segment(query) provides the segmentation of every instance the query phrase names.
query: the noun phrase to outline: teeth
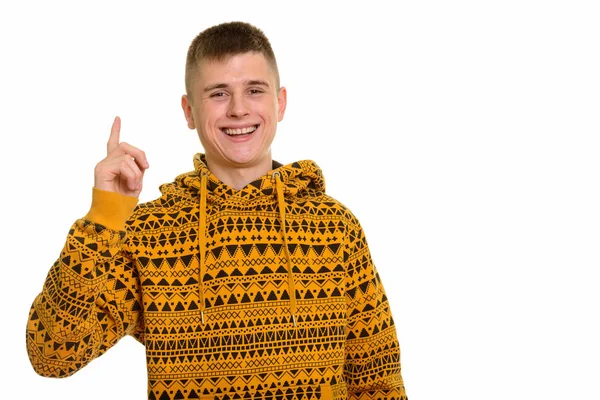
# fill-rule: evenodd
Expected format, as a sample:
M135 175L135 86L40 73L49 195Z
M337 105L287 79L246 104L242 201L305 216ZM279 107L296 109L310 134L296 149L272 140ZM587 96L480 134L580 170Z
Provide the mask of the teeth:
M257 126L250 126L252 127L248 127L239 129L223 128L223 130L226 134L231 135L239 135L251 133L257 129Z

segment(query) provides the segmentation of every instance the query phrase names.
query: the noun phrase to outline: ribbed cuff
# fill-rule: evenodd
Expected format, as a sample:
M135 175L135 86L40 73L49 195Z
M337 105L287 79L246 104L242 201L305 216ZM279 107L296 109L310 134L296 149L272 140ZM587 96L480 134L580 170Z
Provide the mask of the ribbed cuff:
M93 187L92 202L91 208L84 218L92 222L100 224L114 230L125 230L125 223L132 213L138 201L137 198L99 189Z

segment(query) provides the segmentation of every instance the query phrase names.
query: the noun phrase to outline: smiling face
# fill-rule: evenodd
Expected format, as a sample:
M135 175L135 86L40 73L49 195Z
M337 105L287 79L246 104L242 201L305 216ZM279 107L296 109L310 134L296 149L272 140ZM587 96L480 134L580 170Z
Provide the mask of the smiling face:
M277 87L276 76L263 55L255 52L249 52L228 57L222 61L211 60L200 62L193 82L191 96L183 95L182 105L189 129L196 129L205 151L207 162L211 170L246 169L270 171L272 162L270 146L275 136L277 125L283 118L286 106L286 89Z

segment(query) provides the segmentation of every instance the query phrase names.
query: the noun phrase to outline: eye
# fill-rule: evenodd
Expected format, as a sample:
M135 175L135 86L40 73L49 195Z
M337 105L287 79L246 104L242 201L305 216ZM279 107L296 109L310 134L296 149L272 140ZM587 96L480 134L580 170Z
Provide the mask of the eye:
M254 88L253 89L249 89L249 93L253 95L256 94L264 93L264 91L262 89Z
M210 95L211 98L222 98L226 96L226 93L224 92L215 92Z

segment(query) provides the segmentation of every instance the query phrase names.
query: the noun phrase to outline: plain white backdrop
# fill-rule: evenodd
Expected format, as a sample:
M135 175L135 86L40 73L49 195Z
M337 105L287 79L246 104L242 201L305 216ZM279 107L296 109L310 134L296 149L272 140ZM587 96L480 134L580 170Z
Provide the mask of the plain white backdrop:
M403 373L409 399L600 399L600 347L598 271L600 258L600 152L600 14L597 1L459 1L255 2L147 1L93 2L37 1L3 2L0 8L0 106L2 197L2 364L0 397L8 399L144 399L146 395L145 349L129 337L72 377L58 380L38 377L30 367L25 348L25 326L29 307L59 253L71 223L86 213L90 203L94 164L103 158L113 117L122 116L121 139L146 151L150 164L140 201L157 198L159 185L192 168L192 155L202 150L195 132L187 129L180 106L187 47L196 34L215 23L244 20L262 28L272 42L278 60L282 84L288 88L288 107L273 147L274 158L283 163L312 158L323 168L329 193L350 207L361 221L392 306L402 350Z

